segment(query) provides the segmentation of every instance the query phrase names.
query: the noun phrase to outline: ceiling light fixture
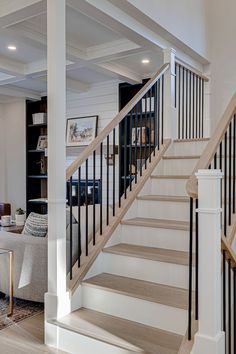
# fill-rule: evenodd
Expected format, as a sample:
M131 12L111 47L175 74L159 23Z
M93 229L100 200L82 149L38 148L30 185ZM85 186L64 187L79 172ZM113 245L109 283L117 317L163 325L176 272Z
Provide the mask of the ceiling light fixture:
M144 64L149 64L150 62L150 60L148 59L143 59L142 62Z
M9 50L14 51L16 50L16 46L14 45L9 45L8 48Z

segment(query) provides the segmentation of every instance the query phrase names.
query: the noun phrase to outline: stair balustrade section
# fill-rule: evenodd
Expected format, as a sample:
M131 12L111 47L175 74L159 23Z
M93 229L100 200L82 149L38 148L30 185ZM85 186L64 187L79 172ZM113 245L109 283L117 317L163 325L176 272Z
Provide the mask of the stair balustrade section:
M214 133L208 143L192 174L189 179L186 187L190 200L190 224L189 247L189 298L188 321L188 339L192 340L192 327L193 319L198 320L201 315L201 309L199 309L199 298L201 290L199 287L199 281L202 275L199 271L199 261L201 249L199 247L199 237L203 237L203 235L199 235L198 206L200 202L199 198L198 183L196 175L199 170L217 170L222 172L222 180L219 189L221 203L220 224L222 261L222 307L217 308L221 316L222 330L225 334L225 354L231 354L236 352L236 256L232 248L232 243L235 235L236 221L236 164L235 160L236 146L236 92L230 102ZM193 297L193 280L195 278L195 294ZM207 267L207 259L205 259L204 267ZM205 238L213 236L206 233ZM195 257L195 270L193 270L194 259ZM212 227L209 223L209 231ZM195 277L193 277L193 272L195 272ZM209 316L213 315L209 313Z
M91 253L106 232L121 209L124 201L128 198L134 187L157 153L163 145L164 115L164 78L170 66L167 62L158 71L100 133L94 140L67 169L68 209L69 217L67 231L67 265L70 281L74 275L74 268L81 268L81 260L84 255L88 260Z

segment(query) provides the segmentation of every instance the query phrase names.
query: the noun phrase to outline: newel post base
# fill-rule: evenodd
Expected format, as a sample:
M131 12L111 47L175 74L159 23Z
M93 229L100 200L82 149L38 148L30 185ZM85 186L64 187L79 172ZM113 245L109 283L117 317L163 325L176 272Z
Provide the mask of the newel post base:
M198 203L199 207L197 211L199 216L198 218L199 222L199 329L194 339L194 344L192 354L225 354L225 334L221 329L221 308L222 304L221 299L221 211L221 184L222 174L220 170L199 170L196 174L198 181Z

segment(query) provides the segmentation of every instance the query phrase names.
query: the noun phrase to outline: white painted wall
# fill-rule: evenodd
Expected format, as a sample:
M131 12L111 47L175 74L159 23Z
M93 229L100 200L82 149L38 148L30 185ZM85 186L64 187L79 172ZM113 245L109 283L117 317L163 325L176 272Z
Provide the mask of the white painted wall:
M0 163L3 163L4 168L1 168L0 192L1 192L0 196L5 201L11 203L12 207L12 213L14 214L15 209L19 207L25 208L25 194L26 186L25 188L26 180L25 173L26 167L25 160L25 103L24 98L13 102L1 105L1 110L0 127L1 131L0 136L1 140L0 145L2 148L0 154Z
M235 19L236 5L235 0L227 0L223 1L219 0L211 0L206 1L207 7L207 28L209 48L211 65L210 69L211 75L211 114L213 126L215 126L217 121L220 119L230 99L236 90L236 47L235 43L236 23Z
M206 25L206 10L205 8L206 0L183 0L179 1L173 0L150 0L146 1L140 0L127 0L132 4L172 34L182 41L201 55L207 57Z

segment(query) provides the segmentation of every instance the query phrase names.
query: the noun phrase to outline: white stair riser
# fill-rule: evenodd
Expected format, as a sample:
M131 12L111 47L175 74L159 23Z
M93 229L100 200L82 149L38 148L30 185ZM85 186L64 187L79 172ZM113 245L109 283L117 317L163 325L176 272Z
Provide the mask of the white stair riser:
M189 231L170 229L158 228L144 227L129 225L121 225L121 243L125 243L130 244L151 247L163 248L182 251L188 251L189 247Z
M188 266L170 263L149 260L147 259L133 257L114 254L104 253L102 258L104 272L108 272L111 274L147 281L172 286L188 289Z
M138 200L137 203L137 215L138 217L162 219L180 220L185 221L189 221L189 203L185 202L179 202L181 203L176 202L156 201L142 200Z
M155 169L153 173L153 174L170 175L191 175L193 170L197 163L198 159L164 159L158 165Z
M166 195L181 196L185 196L187 195L186 188L186 184L187 180L185 179L165 179L151 178L151 194L158 195Z
M167 153L167 155L181 156L194 156L198 155L200 156L203 152L208 142L209 141L203 141L199 142L177 142L179 143L174 142L168 150Z
M186 330L187 320L187 311L185 310L163 305L140 299L93 287L83 284L82 288L83 306L90 309L140 323L172 332L184 335Z
M58 349L73 354L83 353L84 354L95 354L93 353L100 354L132 354L136 352L134 351L127 350L118 347L90 337L59 327L58 332L59 330L58 339L59 337Z

